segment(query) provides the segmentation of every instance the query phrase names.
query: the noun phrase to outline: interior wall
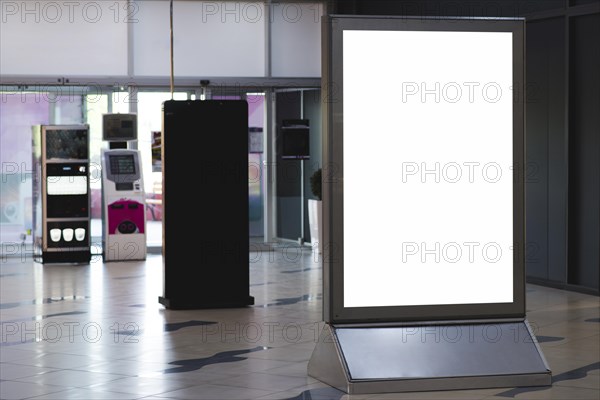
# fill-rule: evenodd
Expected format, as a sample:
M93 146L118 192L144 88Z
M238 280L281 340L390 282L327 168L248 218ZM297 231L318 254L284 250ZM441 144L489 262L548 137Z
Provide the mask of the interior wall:
M303 106L304 118L309 120L310 124L310 151L311 159L305 162L304 187L305 198L304 200L305 204L304 227L304 241L313 243L310 234L310 227L308 215L308 199L318 199L312 192L310 180L311 176L322 166L322 125L321 90L304 91L303 102Z
M527 167L526 188L527 276L529 281L599 294L600 246L600 113L600 49L597 42L600 35L600 0L400 0L392 2L380 0L329 1L329 13L367 15L525 17L527 33L526 54L527 106Z
M528 276L555 282L564 282L566 278L567 206L568 183L567 176L567 136L565 128L566 87L565 72L565 17L529 22L527 26L527 99L526 106L527 196L526 200L527 220L527 272Z
M25 1L0 1L1 22L0 27L0 70L3 75L28 75L66 77L76 75L88 77L103 76L126 76L128 72L128 46L127 35L129 20L126 14L127 5L125 0L106 2L84 0L77 2L44 2L29 0Z
M277 164L276 168L277 204L277 237L292 240L297 240L302 237L305 242L311 242L310 229L308 215L308 199L316 199L311 190L310 178L314 172L322 166L322 161L321 90L298 90L278 92L276 96L276 156ZM286 160L281 158L281 143L280 138L282 122L287 119L308 119L310 128L310 159L304 161L304 175L302 179L301 160ZM302 222L301 213L302 202L304 205L304 217ZM302 235L301 223L304 223L304 235ZM302 185L304 185L304 198L302 198Z
M284 120L301 118L301 95L300 91L284 91L276 93L276 125L274 129L276 137L276 187L277 199L276 203L277 217L277 230L276 234L278 238L296 240L301 237L301 175L300 160L282 159L281 154L281 127Z
M332 2L336 13L344 14L371 15L402 15L425 16L464 16L469 17L484 16L507 17L516 17L531 13L563 7L566 0L399 0L395 1L381 0L340 0Z
M170 0L133 0L57 2L31 0L15 1L0 0L0 82L7 84L33 84L75 83L89 85L99 83L121 85L167 84L170 74ZM217 77L250 78L318 78L320 74L320 20L324 10L323 2L317 0L313 2L220 1L176 0L173 5L175 78Z
M598 290L600 283L600 149L600 47L597 42L600 37L600 13L572 18L570 25L570 75L569 162L569 212L568 283Z

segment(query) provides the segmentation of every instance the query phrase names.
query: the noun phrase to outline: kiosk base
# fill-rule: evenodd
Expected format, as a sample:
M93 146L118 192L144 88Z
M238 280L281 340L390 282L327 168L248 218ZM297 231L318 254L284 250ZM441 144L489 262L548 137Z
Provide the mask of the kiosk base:
M308 375L349 394L363 394L424 391L533 386L551 386L551 372L528 324L524 322L468 325L443 325L388 327L349 327L325 325L308 365Z
M234 298L220 301L218 300L213 301L201 300L178 299L174 298L167 298L159 295L158 300L166 309L181 310L200 309L223 308L236 308L254 305L254 296L249 296L242 298Z
M51 263L60 263L83 264L89 264L91 261L91 252L88 250L84 251L64 251L46 252L42 252L42 254L34 255L33 259L35 262L44 264Z

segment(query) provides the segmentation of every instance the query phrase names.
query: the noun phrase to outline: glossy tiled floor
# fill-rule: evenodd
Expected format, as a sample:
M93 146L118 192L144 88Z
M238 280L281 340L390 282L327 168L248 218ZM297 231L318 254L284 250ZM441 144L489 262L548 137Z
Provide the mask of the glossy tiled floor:
M311 253L288 252L251 253L251 293L256 299L256 306L242 309L179 311L166 310L156 302L161 290L161 256L150 256L146 262L102 264L98 259L89 266L41 265L18 259L0 260L1 291L0 312L2 335L0 346L0 398L5 399L245 399L483 399L600 399L600 313L598 297L528 285L528 313L554 375L553 387L544 389L524 388L355 396L348 396L306 376L307 363L315 344L315 336L321 328L321 271ZM190 259L190 268L195 268L194 261Z

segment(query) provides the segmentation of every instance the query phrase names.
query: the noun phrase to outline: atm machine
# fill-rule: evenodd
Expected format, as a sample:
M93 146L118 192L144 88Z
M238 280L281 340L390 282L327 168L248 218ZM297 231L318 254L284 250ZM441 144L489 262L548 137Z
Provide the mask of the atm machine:
M104 251L104 261L142 260L146 258L146 214L143 178L140 151L129 148L129 144L137 140L137 118L135 114L105 114L103 118L103 139L109 143L109 149L103 149L101 154L102 174L103 247Z
M42 263L87 263L91 260L90 241L90 202L89 167L89 129L87 125L78 126L56 125L40 125L32 127L33 167L33 239L34 261Z

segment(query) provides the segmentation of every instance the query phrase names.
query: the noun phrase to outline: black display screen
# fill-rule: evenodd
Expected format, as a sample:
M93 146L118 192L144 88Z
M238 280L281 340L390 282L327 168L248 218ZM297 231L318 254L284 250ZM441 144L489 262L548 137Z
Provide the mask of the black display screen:
M109 155L110 161L110 167L112 175L132 175L136 173L135 163L133 155Z
M287 159L310 159L310 145L309 138L310 132L308 127L284 127L282 130L283 141L282 158Z
M88 158L88 131L81 129L46 129L46 159L75 159L84 160Z
M109 141L129 141L137 139L137 118L135 114L105 114L103 117L103 139Z

